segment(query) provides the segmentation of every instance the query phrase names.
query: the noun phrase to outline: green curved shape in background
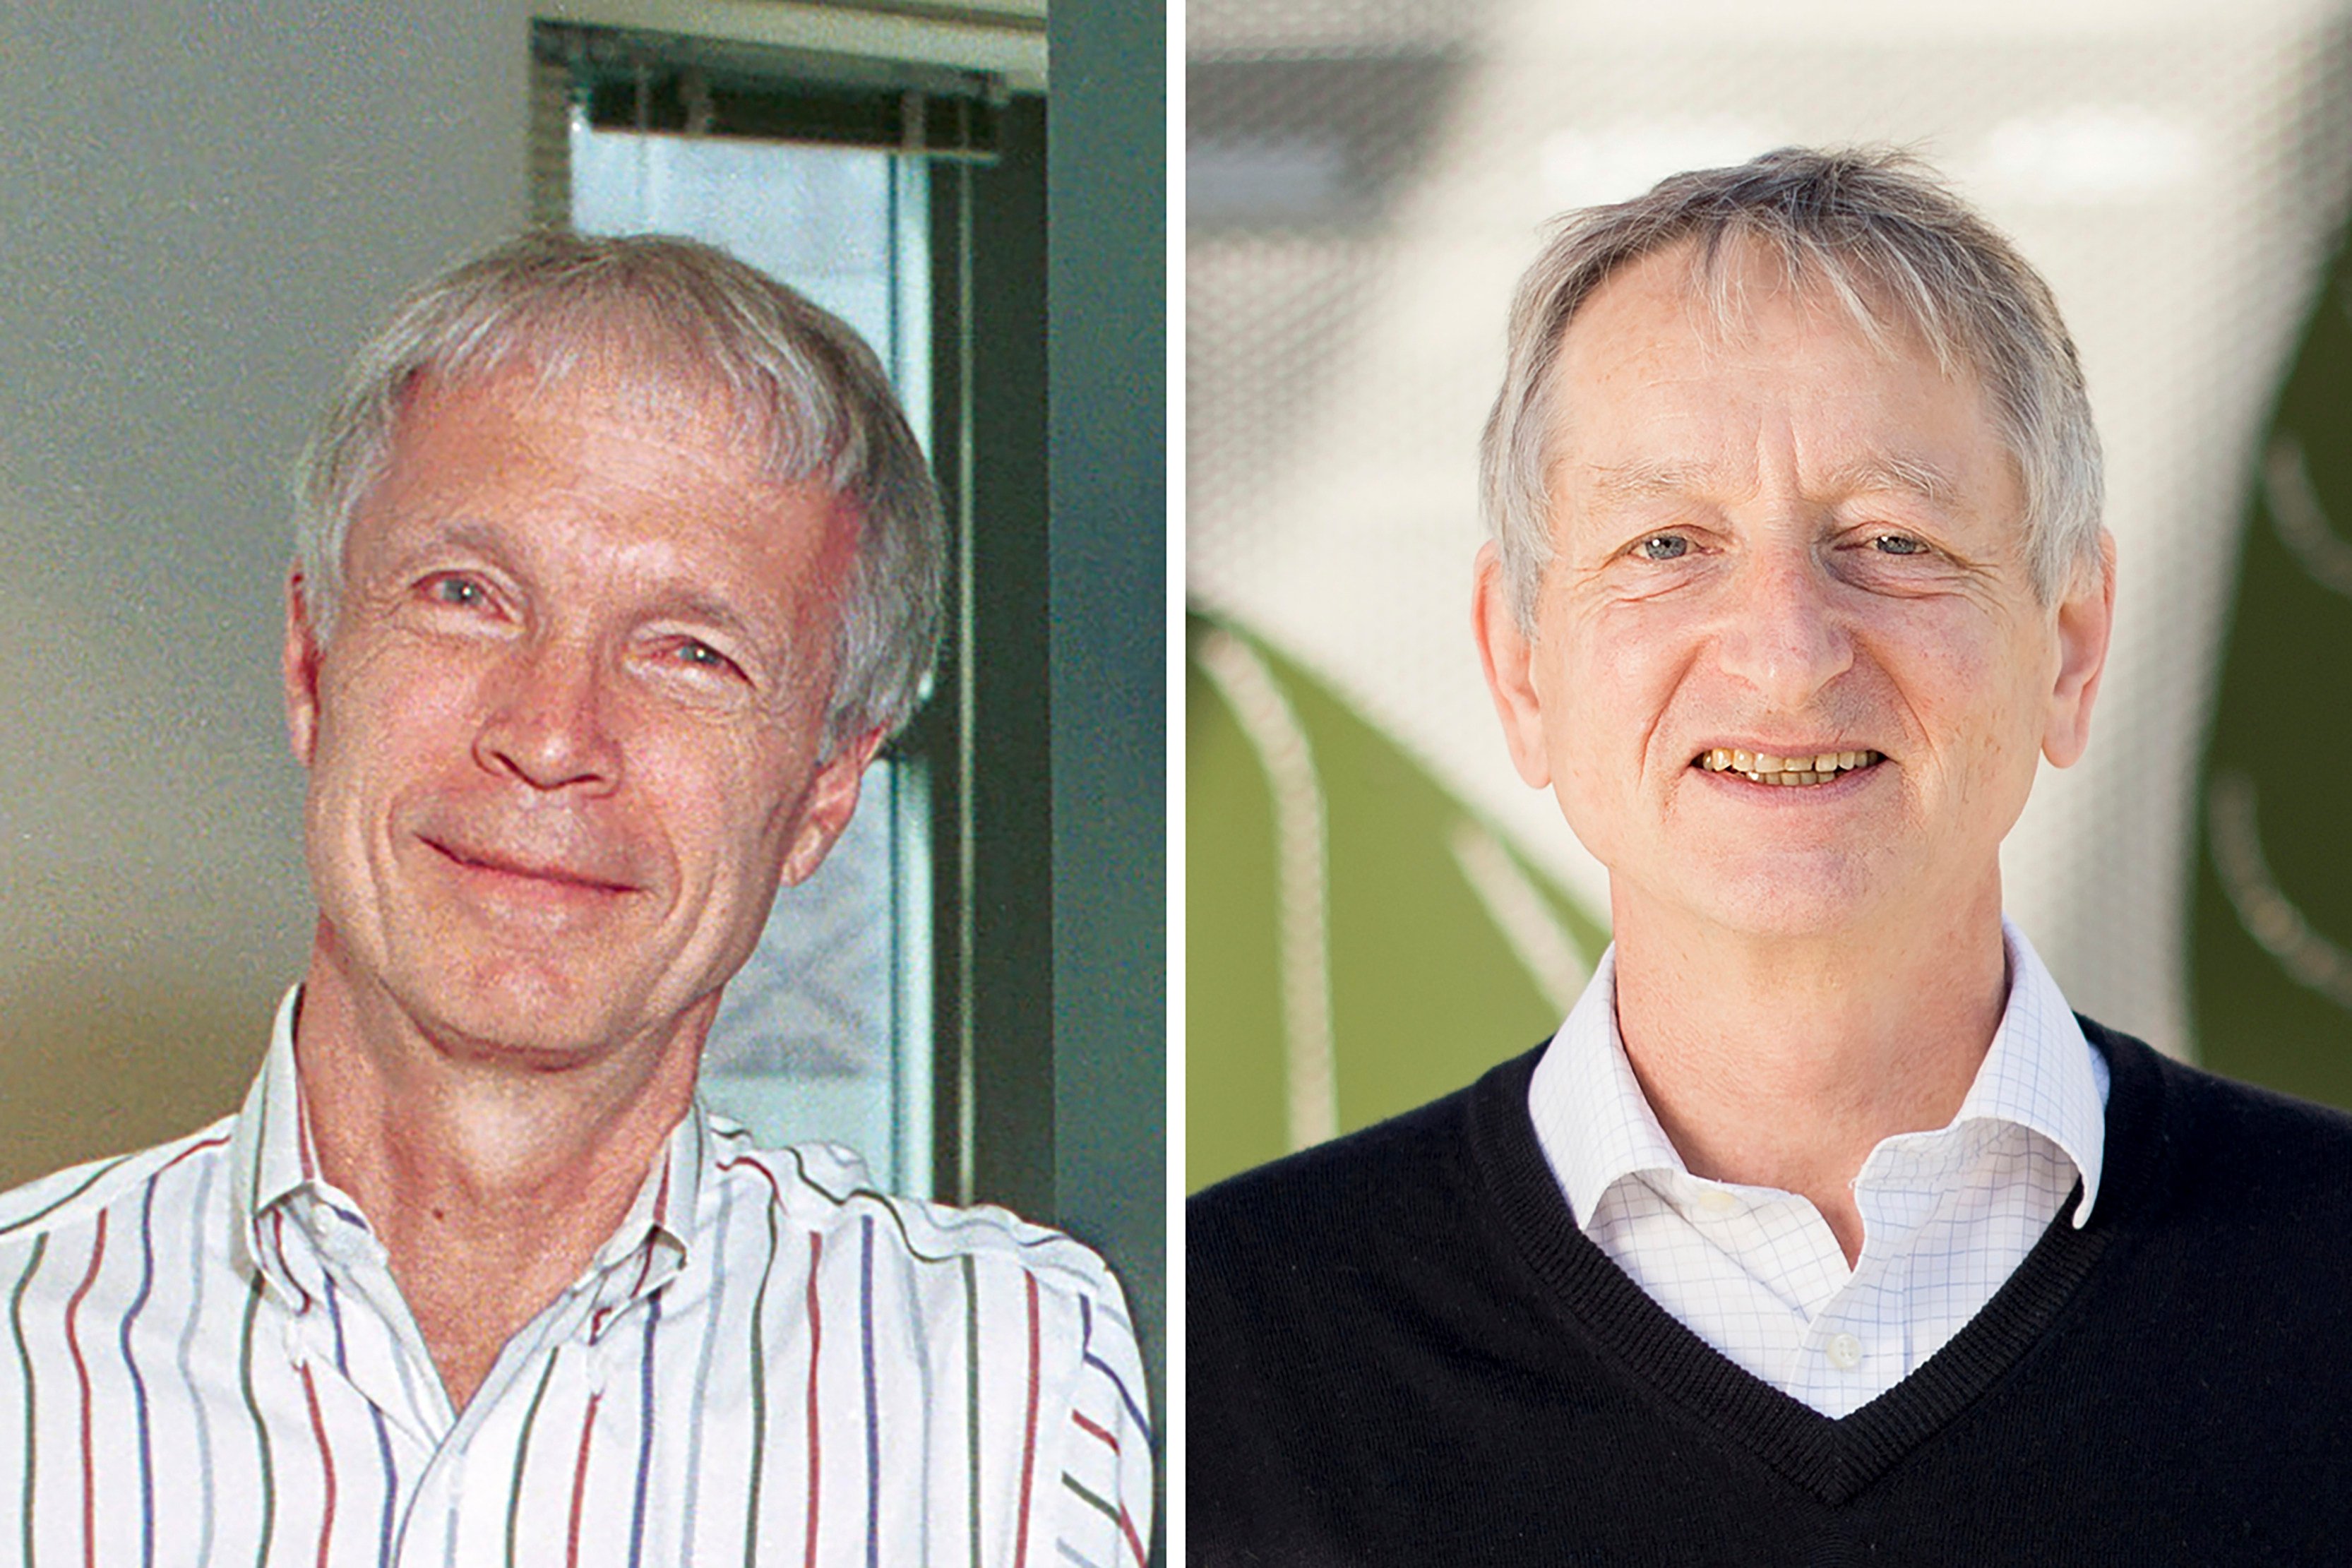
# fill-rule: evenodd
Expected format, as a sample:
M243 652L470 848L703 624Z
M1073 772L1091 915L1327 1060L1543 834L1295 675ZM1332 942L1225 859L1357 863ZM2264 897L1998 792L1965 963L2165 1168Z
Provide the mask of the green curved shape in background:
M2192 945L2193 1009L2200 1060L2213 1070L2336 1104L2352 1107L2352 268L2340 254L2306 329L2260 455L2216 711L2202 772Z
M1453 845L1465 827L1497 842L1589 967L1607 942L1601 925L1382 732L1295 663L1235 628L1196 614L1188 618L1186 866L1186 1181L1188 1191L1287 1152L1274 810L1267 776L1256 750L1197 657L1203 638L1221 629L1242 638L1273 678L1306 735L1324 801L1330 1014L1340 1131L1366 1125L1462 1086L1492 1063L1528 1049L1559 1026L1560 1011L1520 959L1460 865Z

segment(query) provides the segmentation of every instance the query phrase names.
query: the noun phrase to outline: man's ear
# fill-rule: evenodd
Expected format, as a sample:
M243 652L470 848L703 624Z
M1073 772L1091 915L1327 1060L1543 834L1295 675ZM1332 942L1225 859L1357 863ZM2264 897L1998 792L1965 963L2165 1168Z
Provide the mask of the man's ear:
M2057 670L2042 745L2043 754L2054 767L2068 767L2080 758L2087 746L2091 715L2104 669L2113 628L2117 555L2113 535L2102 528L2097 565L2079 568L2056 613Z
M1491 539L1479 548L1475 570L1473 628L1483 668L1514 764L1522 779L1532 788L1545 788L1551 782L1539 695L1532 681L1534 643L1521 628L1512 608L1497 547Z
M864 773L885 739L886 731L879 727L838 746L813 778L802 806L800 819L782 865L781 881L784 886L798 885L816 872L849 822L857 804Z
M299 564L290 570L287 580L285 633L281 659L281 671L290 747L298 761L307 769L314 756L319 728L319 668L320 650L306 601L304 575Z

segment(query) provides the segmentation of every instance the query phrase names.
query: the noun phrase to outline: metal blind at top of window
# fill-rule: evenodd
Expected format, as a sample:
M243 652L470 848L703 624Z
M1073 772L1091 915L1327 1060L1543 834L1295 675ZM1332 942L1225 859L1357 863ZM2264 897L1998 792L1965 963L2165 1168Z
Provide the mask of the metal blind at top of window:
M835 144L958 162L995 162L999 110L1009 96L1003 79L991 73L635 30L538 22L533 27L533 57L540 75L558 71L568 80L568 96L596 130Z

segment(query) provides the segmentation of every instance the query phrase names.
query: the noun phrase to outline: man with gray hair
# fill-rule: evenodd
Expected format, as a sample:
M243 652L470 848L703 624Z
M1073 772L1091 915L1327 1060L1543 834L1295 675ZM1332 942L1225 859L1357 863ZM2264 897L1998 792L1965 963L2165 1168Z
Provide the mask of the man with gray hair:
M1477 556L1473 624L1511 758L1610 873L1613 946L1557 1035L1454 1097L1210 1188L1188 1215L1189 1530L1203 1563L2335 1561L2352 1552L2352 1311L2339 1238L2352 1224L2352 1123L2185 1068L2071 1011L2023 934L2002 919L1998 852L2043 760L2063 768L2083 754L2113 619L2115 549L2102 526L2099 452L2077 359L2047 288L2007 241L1901 156L1788 149L1568 218L1523 280L1482 465L1492 539Z
M11 1349L0 1367L0 1549L25 1561L313 1563L1121 1563L1148 1533L1150 1469L1138 1356L1118 1283L1087 1249L993 1208L961 1212L873 1191L855 1158L828 1145L764 1152L696 1102L697 1066L724 986L751 954L776 896L814 873L852 817L866 766L918 701L940 623L944 527L925 464L873 355L841 322L736 260L686 240L539 234L503 246L424 289L363 352L306 466L287 598L282 682L294 753L309 772L305 844L320 912L307 973L283 1001L265 1063L241 1113L174 1145L64 1173L0 1198L0 1282Z

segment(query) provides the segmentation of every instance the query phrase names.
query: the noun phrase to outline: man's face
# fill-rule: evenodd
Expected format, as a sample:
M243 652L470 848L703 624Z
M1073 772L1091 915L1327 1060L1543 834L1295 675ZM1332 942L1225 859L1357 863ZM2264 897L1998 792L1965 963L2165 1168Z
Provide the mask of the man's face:
M1555 374L1549 452L1555 559L1544 572L1532 644L1511 625L1491 550L1482 559L1478 621L1491 682L1522 777L1552 787L1579 839L1609 868L1619 927L1657 915L1764 936L1887 930L1890 917L1998 895L1998 845L2023 807L2041 753L2063 766L2080 753L2107 637L2113 572L2087 571L2058 604L2038 603L2024 555L2022 486L1972 376L1946 374L1915 338L1874 347L1832 301L1790 290L1752 256L1736 258L1752 308L1746 329L1727 337L1689 298L1687 251L1648 256L1603 286L1569 327ZM1795 783L1710 768L1718 752L1762 754Z
M689 1013L706 1023L719 988L753 948L778 886L810 875L849 819L874 736L818 759L843 582L857 545L855 514L818 486L768 481L714 399L625 395L598 371L582 370L542 389L525 372L418 389L404 407L388 466L351 524L339 619L322 650L291 594L286 658L293 747L310 771L306 841L321 915L320 950L368 1003L387 1001L436 1037L563 1061L671 1035Z

